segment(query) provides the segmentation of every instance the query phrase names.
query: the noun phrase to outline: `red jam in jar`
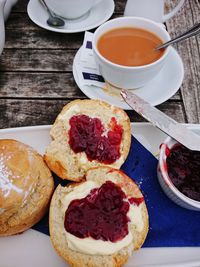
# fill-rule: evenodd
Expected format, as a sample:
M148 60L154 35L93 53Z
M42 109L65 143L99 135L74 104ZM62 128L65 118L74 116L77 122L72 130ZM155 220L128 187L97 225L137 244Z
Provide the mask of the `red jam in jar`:
M168 152L167 161L166 159L168 175L172 182L178 190L188 197L194 200L200 201L200 152L196 151L192 151L185 147L181 145L176 145Z
M96 240L102 240L107 241L116 242L124 238L128 233L128 225L129 219L127 215L130 205L128 201L125 202L126 196L120 187L111 181L106 181L101 187L93 189L85 198L73 200L69 205L65 213L65 217L64 226L67 232L71 233L77 237L82 238L91 237Z
M120 158L120 146L122 138L123 130L122 126L118 125L116 119L113 117L110 122L109 126L110 128L106 135L105 130L100 119L96 118L91 118L86 115L77 115L72 117L71 117L69 122L71 126L69 132L69 144L71 148L75 153L84 152L86 153L88 160L93 161L91 160L96 160L102 163L109 164L113 163Z

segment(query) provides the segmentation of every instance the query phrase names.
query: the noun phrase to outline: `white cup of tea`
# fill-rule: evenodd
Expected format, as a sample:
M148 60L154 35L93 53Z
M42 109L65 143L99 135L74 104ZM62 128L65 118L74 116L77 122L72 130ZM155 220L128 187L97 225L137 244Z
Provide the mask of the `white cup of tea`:
M174 16L180 9L183 5L185 1L186 0L179 0L178 4L176 5L172 11L166 14L164 14L165 4L166 0L127 0L126 6L125 7L124 16L134 16L147 18L155 21L158 22L162 23Z
M96 4L102 0L46 0L46 3L51 10L56 14L64 18L69 19L76 19L84 15Z
M106 34L113 34L116 30L116 36L121 38L125 35L123 29L140 30L146 34L152 34L152 36L157 37L161 43L169 41L170 37L164 26L148 19L136 17L121 17L119 18L113 19L103 24L95 31L93 39L93 47L94 57L101 73L105 80L112 85L119 88L130 89L140 88L153 79L160 71L166 62L171 48L169 47L163 50L158 59L154 59L154 47L150 46L151 52L153 55L152 59L148 57L147 62L151 62L146 64L146 49L144 54L143 46L149 49L146 43L137 43L139 51L135 50L131 51L131 56L129 56L129 49L133 46L129 40L127 48L122 38L122 46L118 39L114 39L113 48L109 44L100 40L108 40L110 37L106 39ZM133 52L134 52L132 60L133 62L129 63ZM105 55L102 49L101 42L105 50ZM117 30L122 30L121 36ZM138 40L133 40L135 45ZM140 58L143 58L140 65ZM139 40L139 41L143 42L143 39ZM136 65L134 65L136 60Z

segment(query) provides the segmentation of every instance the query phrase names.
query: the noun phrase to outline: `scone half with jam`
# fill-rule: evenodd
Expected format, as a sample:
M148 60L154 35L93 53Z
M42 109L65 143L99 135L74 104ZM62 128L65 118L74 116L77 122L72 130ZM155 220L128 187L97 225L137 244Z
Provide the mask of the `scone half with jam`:
M89 168L100 166L108 166L119 169L126 159L129 152L131 141L131 134L130 121L128 115L121 109L110 105L105 102L97 100L75 100L65 106L57 117L55 122L52 127L50 133L52 141L46 151L44 158L49 168L61 178L73 181L81 181Z
M134 251L139 249L143 244L148 232L148 214L143 195L133 180L119 170L108 167L96 167L87 171L86 176L86 180L80 183L75 183L66 187L58 186L53 196L50 207L50 236L54 247L57 252L70 266L77 267L84 267L88 266L93 267L119 267L126 263Z

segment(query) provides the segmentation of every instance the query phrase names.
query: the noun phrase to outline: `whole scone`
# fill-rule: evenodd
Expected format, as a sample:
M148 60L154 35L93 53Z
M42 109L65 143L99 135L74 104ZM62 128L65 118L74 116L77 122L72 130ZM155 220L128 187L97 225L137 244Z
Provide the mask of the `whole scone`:
M53 140L47 149L44 158L49 168L61 178L73 181L81 181L85 175L86 171L92 167L103 166L110 166L119 169L126 159L129 152L131 141L131 132L129 116L121 109L110 105L105 102L97 100L75 100L66 105L56 119L56 120L51 129L50 134Z
M34 150L29 146L15 140L7 139L0 139L0 236L6 236L16 234L22 232L36 224L44 215L48 210L50 199L52 195L54 187L53 178L50 171L43 160L43 158Z
M72 184L66 187L58 186L55 191L51 201L49 221L51 240L56 251L70 266L77 267L100 267L104 266L109 267L119 267L125 264L134 251L139 249L142 245L146 237L148 230L148 214L144 199L137 185L126 175L122 171L108 167L96 167L87 171L84 182Z

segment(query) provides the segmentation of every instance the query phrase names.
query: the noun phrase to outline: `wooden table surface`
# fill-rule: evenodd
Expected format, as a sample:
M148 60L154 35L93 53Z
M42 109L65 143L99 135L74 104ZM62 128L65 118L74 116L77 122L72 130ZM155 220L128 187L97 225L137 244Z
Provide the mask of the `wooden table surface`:
M0 128L16 127L34 125L51 124L63 106L70 101L77 98L84 99L86 97L77 86L73 78L72 71L72 64L74 56L82 43L84 34L83 33L73 34L60 34L48 31L37 26L30 20L27 14L27 6L28 0L19 0L17 4L13 9L11 14L6 24L6 41L4 51L0 58ZM183 84L179 91L171 98L157 107L164 112L175 119L180 122L193 123L200 123L200 37L194 37L176 46L176 47L184 62L185 74ZM200 1L196 0L186 0L184 7L174 18L167 22L167 27L170 34L173 37L190 27L195 23L200 21ZM126 0L115 0L116 5L114 17L123 15ZM132 111L127 111L132 121L145 121L138 115ZM167 9L169 9L177 2L174 0L167 0Z

